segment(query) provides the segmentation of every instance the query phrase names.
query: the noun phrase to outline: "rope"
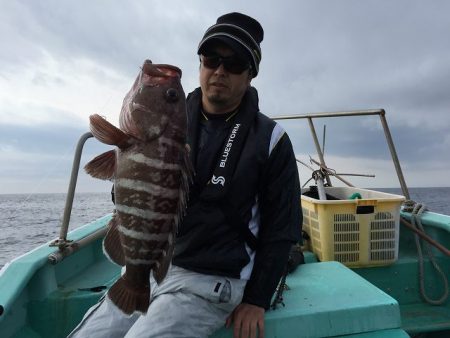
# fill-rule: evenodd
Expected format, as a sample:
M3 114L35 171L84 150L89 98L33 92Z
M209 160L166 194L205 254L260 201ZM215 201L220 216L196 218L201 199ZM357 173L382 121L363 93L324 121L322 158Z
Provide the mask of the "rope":
M431 305L441 305L447 300L449 293L448 281L445 274L437 263L428 243L423 242L428 258L434 268L441 277L444 284L444 291L442 296L437 299L432 299L426 294L425 285L424 260L420 238L417 234L414 234L416 246L418 252L419 274L420 293L424 300ZM425 204L417 203L410 200L405 201L403 210L412 214L411 220L411 224L424 233L425 231L421 221L422 213L427 210Z
M412 213L416 204L418 204L415 201L411 200L405 200L402 206L403 207L402 210L409 213Z

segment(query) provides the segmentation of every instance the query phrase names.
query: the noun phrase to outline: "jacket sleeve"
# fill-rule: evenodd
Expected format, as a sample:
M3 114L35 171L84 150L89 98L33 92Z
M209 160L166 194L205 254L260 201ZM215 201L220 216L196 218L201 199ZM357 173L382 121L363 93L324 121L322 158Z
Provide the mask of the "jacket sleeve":
M260 218L260 230L258 236L258 245L255 256L255 261L251 276L244 293L243 302L259 306L268 309L274 292L286 266L292 244L301 241L302 215L300 201L300 184L295 157L289 137L284 133L270 154L268 161L263 170L259 196Z

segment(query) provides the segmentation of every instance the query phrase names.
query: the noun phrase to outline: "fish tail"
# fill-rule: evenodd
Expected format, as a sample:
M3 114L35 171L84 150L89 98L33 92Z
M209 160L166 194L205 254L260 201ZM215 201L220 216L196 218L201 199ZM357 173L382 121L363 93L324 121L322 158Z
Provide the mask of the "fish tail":
M126 274L114 283L108 292L108 296L113 303L123 312L128 315L132 315L134 312L138 312L144 314L146 313L150 304L150 284L142 288L133 288L130 284L126 279Z
M95 138L97 138L100 142L111 145L115 145L122 149L124 149L130 146L132 138L121 130L110 123L98 114L90 115L90 129Z

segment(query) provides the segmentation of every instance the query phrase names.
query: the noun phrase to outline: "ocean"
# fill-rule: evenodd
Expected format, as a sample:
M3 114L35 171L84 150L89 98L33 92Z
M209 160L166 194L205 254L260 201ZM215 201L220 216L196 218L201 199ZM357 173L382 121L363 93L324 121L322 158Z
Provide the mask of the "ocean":
M58 194L34 194L30 195L14 194L0 194L0 268L12 259L29 251L42 244L59 237L61 223L63 216L66 197L65 193ZM109 193L81 193L75 194L70 221L69 231L112 212L114 206Z
M59 237L60 226L64 209L66 194L35 194L31 195L12 194L8 195L0 195L0 268L12 259L29 251L40 245ZM113 211L113 206L109 193L80 193L75 195L69 229L74 229ZM409 188L412 200L426 204L430 211L450 215L450 187L443 188ZM376 190L396 194L401 194L401 190L396 188L381 188Z

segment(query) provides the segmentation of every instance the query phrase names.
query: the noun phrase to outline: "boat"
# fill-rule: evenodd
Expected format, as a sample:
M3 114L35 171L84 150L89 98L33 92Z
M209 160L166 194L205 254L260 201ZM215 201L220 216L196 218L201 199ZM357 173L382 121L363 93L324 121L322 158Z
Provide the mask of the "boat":
M337 259L333 254L333 237L325 241L326 233L336 231L325 218L318 226L325 230L321 245L331 247L329 257L319 250L310 226L307 230L304 251L305 263L283 278L275 295L272 309L265 314L265 337L340 337L361 338L450 337L450 309L447 280L450 272L450 250L446 249L450 244L450 216L422 210L419 202L411 209L402 201L410 199L383 109L283 116L274 117L279 120L304 119L308 121L319 158L323 184L325 195L338 194L330 184L322 150L312 121L317 118L368 115L379 115L403 193L403 195L380 194L370 197L373 192L357 188L348 191L356 193L357 199L317 200L302 194L304 214L309 213L308 203L318 210L323 206L328 207L321 213L334 214L329 208L353 206L354 215L346 220L354 223L374 216L383 201L387 200L395 219L379 223L394 225L394 239L389 241L382 237L377 240L396 252L392 255L379 258L375 265L369 258ZM59 238L16 258L4 266L0 272L0 337L65 337L80 321L87 310L99 300L118 277L122 269L109 261L102 252L102 242L111 213L69 232L68 228L83 145L93 135L86 133L80 139L76 148L66 204ZM213 338L232 337L232 330L223 328L214 334ZM362 243L362 235L355 245L364 251L371 251L370 244ZM420 249L428 245L431 249L428 257ZM435 266L439 267L437 273L430 273ZM377 215L391 214L390 210ZM416 243L420 237L419 251Z

